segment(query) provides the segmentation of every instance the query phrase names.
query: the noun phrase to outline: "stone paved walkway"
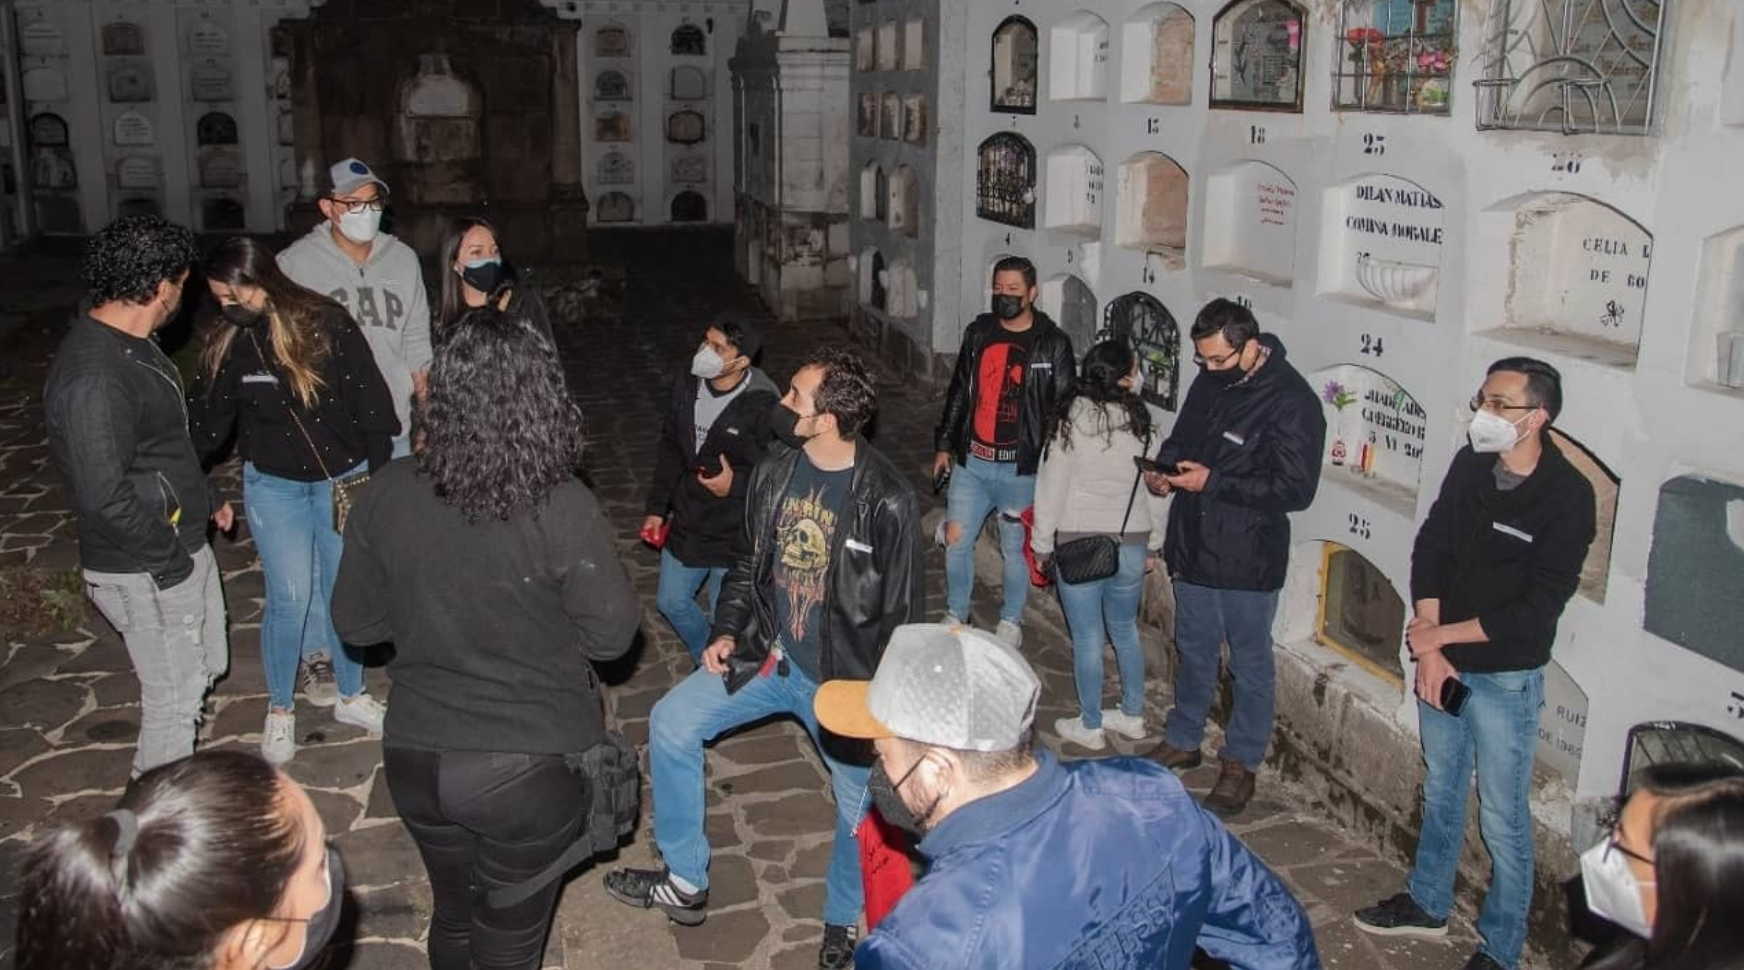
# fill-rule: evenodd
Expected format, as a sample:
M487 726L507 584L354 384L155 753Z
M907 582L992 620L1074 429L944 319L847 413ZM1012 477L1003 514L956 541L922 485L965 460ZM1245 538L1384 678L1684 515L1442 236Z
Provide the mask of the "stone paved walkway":
M572 880L563 896L545 960L549 968L813 967L833 814L821 765L797 725L776 720L721 741L710 758L708 830L716 850L711 917L703 927L685 930L607 899L595 869ZM619 532L620 551L645 604L640 648L608 674L611 713L635 742L645 741L649 708L690 667L680 643L653 611L658 557L634 540L666 388L713 312L729 307L752 310L756 301L731 272L728 241L720 230L603 234L593 250L624 268L628 282L620 311L561 332L562 350L589 424L589 473ZM55 637L9 638L0 651L0 968L10 965L20 848L47 824L106 812L124 784L138 720L137 692L118 638L93 613L78 629ZM309 789L344 855L356 904L349 928L356 943L333 964L369 970L420 967L430 898L416 850L397 822L380 772L380 742L305 705L298 721L300 751L287 770ZM68 514L43 443L40 392L47 357L76 294L76 267L64 260L0 261L0 284L11 304L0 308L0 565L70 569L77 560ZM1338 970L1454 970L1474 945L1469 925L1457 921L1446 943L1378 942L1350 927L1349 910L1398 889L1403 872L1326 822L1316 806L1265 772L1259 798L1232 828L1290 883L1310 911L1327 965ZM236 542L218 541L232 622L232 672L217 688L202 745L254 749L266 705L257 638L263 584L245 528ZM902 374L881 376L878 441L935 506L926 484L936 399ZM1033 596L1024 643L1046 685L1038 721L1046 744L1059 746L1046 729L1072 705L1070 650L1057 607L1045 596ZM770 325L763 366L783 384L800 349L842 335L831 326ZM934 549L928 563L933 612L942 610L942 556ZM1148 694L1148 720L1160 725L1167 692L1154 676ZM634 865L651 862L646 825L620 861ZM385 695L389 679L379 667L368 672L371 689ZM1214 768L1189 773L1190 786L1208 788ZM233 471L221 483L236 492Z

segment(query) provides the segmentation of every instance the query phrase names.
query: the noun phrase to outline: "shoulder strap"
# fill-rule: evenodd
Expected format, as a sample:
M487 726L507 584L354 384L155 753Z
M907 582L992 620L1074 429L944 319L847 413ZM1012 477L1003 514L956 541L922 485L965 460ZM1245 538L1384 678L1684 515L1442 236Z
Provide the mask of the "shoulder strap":
M1138 469L1135 473L1134 483L1129 493L1129 499L1123 517L1119 534L1123 537L1129 520L1131 511L1136 498L1136 494L1144 472ZM1151 437L1148 430L1143 441L1143 453L1148 457Z
M322 461L318 450L297 414L288 394L283 393L283 385L281 381L281 396L285 399L287 412L308 446L324 478L331 481L333 478ZM248 335L264 367L267 363L267 359L254 333L250 331Z

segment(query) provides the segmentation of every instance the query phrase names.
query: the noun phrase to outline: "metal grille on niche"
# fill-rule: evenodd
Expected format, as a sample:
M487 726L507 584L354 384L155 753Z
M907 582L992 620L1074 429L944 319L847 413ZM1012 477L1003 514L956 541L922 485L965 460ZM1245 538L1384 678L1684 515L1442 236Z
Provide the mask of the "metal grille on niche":
M596 101L626 101L631 100L629 84L624 74L615 70L608 70L600 73L596 78L594 86L594 97Z
M991 111L1032 114L1036 111L1038 47L1036 28L1032 22L1020 16L1011 16L1001 22L992 35L992 65L990 107Z
M1108 306L1099 339L1123 339L1129 341L1139 359L1142 375L1141 398L1147 403L1171 412L1177 410L1180 344L1178 324L1165 306L1147 293L1133 292L1116 298Z
M976 203L978 217L1026 229L1034 228L1035 207L1036 160L1034 147L1020 135L1001 131L982 142L978 150L977 192Z

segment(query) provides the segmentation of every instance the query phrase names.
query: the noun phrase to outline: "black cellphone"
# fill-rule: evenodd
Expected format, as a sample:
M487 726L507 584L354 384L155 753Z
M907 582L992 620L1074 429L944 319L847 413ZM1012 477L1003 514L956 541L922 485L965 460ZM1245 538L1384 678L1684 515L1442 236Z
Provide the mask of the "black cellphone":
M951 469L948 467L934 477L932 484L932 492L936 495L942 492L948 485L951 478Z
M1460 715L1471 694L1471 688L1456 678L1450 676L1443 683L1440 700L1442 709L1450 715L1456 716Z
M692 471L707 477L712 478L717 476L722 472L722 467L718 459L711 462L699 459L692 467Z
M1141 456L1134 456L1134 462L1140 471L1147 473L1159 473L1169 476L1181 474L1178 464L1167 469L1160 466L1152 459Z

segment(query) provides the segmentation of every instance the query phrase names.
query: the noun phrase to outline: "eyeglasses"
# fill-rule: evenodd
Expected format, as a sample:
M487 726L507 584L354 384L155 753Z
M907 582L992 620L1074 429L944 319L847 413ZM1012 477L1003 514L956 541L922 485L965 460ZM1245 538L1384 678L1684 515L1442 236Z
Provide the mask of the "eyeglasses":
M1467 404L1472 412L1483 410L1499 415L1507 411L1517 410L1530 411L1540 409L1540 404L1515 405L1504 399L1495 397L1487 398L1480 391L1473 396Z
M1654 866L1654 859L1634 851L1623 845L1619 839L1617 830L1613 830L1607 838L1606 857L1613 851L1649 866Z
M385 210L386 199L378 198L370 200L351 200L334 198L329 200L335 205L341 207L349 214L359 214L368 209L378 212Z
M1192 357L1195 364L1202 367L1209 365L1220 370L1229 361L1239 356L1245 348L1245 340L1242 345L1237 346L1230 353L1208 357L1197 353Z

